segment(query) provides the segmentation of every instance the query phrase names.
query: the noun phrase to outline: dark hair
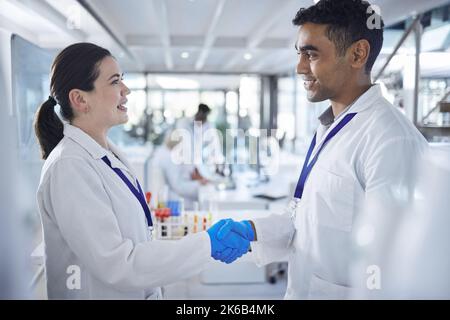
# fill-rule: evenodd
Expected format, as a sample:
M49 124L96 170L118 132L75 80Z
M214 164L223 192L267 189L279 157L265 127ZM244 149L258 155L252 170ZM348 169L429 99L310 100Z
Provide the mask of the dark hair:
M198 113L209 114L211 110L208 105L201 103L200 103L198 107L198 111L197 111Z
M382 18L373 10L367 9L371 6L368 2L360 0L321 0L316 4L307 8L300 8L292 22L294 25L299 26L308 23L323 24L328 26L326 33L327 37L333 42L340 56L344 55L347 49L355 42L359 40L364 39L368 41L370 45L370 52L366 63L365 70L369 74L383 44L383 30L384 24ZM372 26L370 23L375 18L379 25Z
M50 91L51 95L39 108L36 114L35 121L35 132L40 145L43 159L47 159L50 153L63 138L63 124L54 110L55 105L59 104L61 117L68 121L73 120L74 115L69 98L69 92L73 89L79 89L85 91L92 91L94 88L94 83L99 75L99 66L101 62L105 57L112 56L109 51L94 44L88 43L77 43L67 47L59 53L52 64L51 71Z

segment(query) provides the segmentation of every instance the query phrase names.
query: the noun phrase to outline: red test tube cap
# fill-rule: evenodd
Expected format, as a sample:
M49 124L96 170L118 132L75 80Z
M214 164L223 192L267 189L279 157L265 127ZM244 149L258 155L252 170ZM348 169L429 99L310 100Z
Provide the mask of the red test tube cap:
M147 204L149 204L151 199L152 194L150 193L152 192L146 192L146 194L145 195Z

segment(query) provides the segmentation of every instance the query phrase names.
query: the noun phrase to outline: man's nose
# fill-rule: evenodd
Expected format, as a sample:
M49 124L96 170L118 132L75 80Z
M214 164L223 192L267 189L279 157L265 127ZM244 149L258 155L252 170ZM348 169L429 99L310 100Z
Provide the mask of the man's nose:
M297 74L301 75L310 73L310 69L309 60L301 54L299 54L299 57L296 69Z

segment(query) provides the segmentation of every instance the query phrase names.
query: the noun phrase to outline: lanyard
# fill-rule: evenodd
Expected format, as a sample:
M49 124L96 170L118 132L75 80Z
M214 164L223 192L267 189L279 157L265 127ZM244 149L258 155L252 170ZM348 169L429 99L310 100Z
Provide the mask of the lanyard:
M349 113L334 127L326 137L323 143L310 163L309 162L311 155L316 143L316 133L315 133L311 143L305 160L303 166L300 177L297 184L294 196L296 198L301 199L303 192L305 183L308 176L316 162L320 153L324 147L326 143L338 133L346 124L352 120L356 113Z
M140 203L145 213L145 215L147 219L148 226L151 227L153 226L150 209L149 208L146 202L145 197L143 193L137 178L136 181L138 187L138 191L119 168L113 168L110 161L107 156L103 156L102 159L124 182L137 199Z

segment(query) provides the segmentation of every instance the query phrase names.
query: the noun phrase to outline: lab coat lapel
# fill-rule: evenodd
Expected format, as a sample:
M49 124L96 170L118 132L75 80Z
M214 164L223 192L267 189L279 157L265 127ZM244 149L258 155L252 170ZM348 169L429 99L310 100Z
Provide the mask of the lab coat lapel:
M331 130L336 126L339 121L335 121L327 130L325 126L324 126L320 124L317 130L316 139L316 144L314 148L310 158L308 164L309 165L316 155L317 153L320 149L323 144L325 139L330 131ZM330 140L329 143L331 142Z
M117 146L115 146L108 138L108 144L111 150L119 159L118 160L115 156L114 159L110 159L112 167L115 168L119 168L119 169L127 171L130 175L136 179L136 175L132 169L131 165L130 164L124 155L119 149Z
M103 148L93 139L87 134L79 128L71 125L68 123L64 123L64 135L70 138L76 142L87 151L88 151L93 158L101 161L101 158L106 155L110 161L113 168L118 168L127 172L136 180L136 175L133 171L131 166L124 155L119 149L119 148L113 144L109 138L108 140L108 144L111 150L119 159L114 156L108 155L108 152Z
M64 135L80 145L84 149L95 159L100 159L106 155L106 150L101 147L96 141L81 129L66 122L64 122Z
M316 144L313 150L311 157L310 156L309 162L311 162L311 161L317 153L318 150L323 143L323 141L325 138L328 131L326 127L324 125L320 124L316 132Z
M381 90L379 85L374 85L370 88L355 101L352 106L343 113L339 115L337 120L333 122L331 126L327 130L325 126L320 124L317 130L316 139L316 144L311 156L309 163L313 159L324 142L325 139L329 132L349 113L357 113L362 111L370 107L378 98L382 97ZM339 133L329 142L329 143L338 138Z

